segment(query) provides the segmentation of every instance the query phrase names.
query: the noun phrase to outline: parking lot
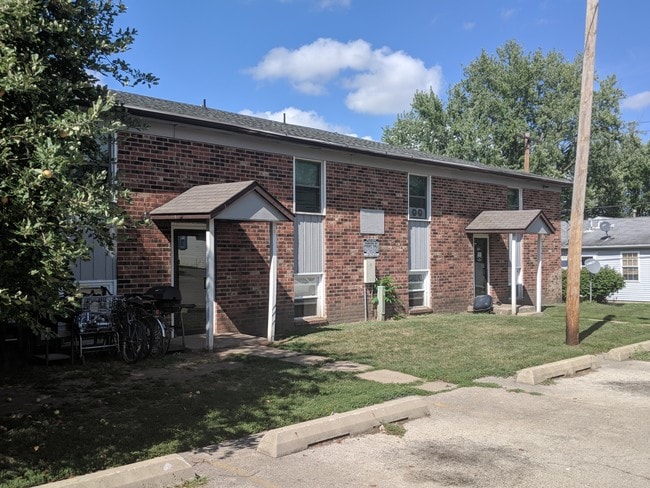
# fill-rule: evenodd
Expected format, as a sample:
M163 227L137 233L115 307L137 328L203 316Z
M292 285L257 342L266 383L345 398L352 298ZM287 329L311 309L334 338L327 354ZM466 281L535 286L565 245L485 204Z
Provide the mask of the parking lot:
M402 437L381 432L332 441L280 458L270 458L255 451L256 437L183 454L198 474L207 478L208 487L415 487L457 486L508 487L561 487L607 486L650 487L650 363L638 361L604 362L601 368L569 378L560 378L535 386L517 384L511 379L487 378L482 380L493 387L462 388L431 396L431 416L404 423L406 431Z

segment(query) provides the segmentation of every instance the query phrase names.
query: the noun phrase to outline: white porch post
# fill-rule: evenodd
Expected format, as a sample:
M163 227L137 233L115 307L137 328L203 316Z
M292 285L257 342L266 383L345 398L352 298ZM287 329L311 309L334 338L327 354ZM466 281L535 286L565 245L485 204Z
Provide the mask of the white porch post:
M510 234L510 242L511 246L510 251L511 273L511 314L516 316L517 310L517 263L516 259L517 255L517 242L519 242L519 233Z
M205 326L206 336L206 347L209 352L213 351L214 345L215 300L216 281L215 256L215 222L213 218L210 218L208 228L206 231L206 288L206 322Z
M539 313L542 311L542 234L538 234L537 248L538 254L537 258L538 262L537 274L536 279L536 312Z
M270 235L270 243L269 284L268 322L267 333L267 340L273 343L275 334L276 312L277 284L277 255L276 232L276 223L271 221L269 225Z

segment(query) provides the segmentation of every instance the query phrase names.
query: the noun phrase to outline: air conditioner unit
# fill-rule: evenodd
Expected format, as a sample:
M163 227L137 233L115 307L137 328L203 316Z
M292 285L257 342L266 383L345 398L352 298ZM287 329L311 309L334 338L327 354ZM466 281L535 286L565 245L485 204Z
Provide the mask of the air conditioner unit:
M415 218L419 218L424 219L426 215L425 213L425 209L421 208L410 207L409 209L409 213L410 217Z

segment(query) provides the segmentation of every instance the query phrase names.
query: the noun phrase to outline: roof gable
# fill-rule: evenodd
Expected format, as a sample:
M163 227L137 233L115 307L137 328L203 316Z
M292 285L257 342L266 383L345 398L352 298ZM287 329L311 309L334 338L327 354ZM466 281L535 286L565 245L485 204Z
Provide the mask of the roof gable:
M478 216L466 227L466 231L472 233L519 233L542 234L553 234L555 230L552 224L541 210L507 210L503 211L484 211Z
M293 221L293 214L268 193L255 181L212 184L195 186L155 209L149 214L153 220L202 220L214 218L220 220L245 221Z

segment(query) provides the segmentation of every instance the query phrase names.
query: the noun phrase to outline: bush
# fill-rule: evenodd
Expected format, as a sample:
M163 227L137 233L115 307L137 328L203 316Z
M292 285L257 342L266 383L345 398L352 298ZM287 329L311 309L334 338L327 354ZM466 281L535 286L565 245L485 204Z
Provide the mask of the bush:
M580 294L583 298L588 299L589 295L590 277L592 280L592 299L599 303L606 303L608 296L619 291L625 287L625 281L622 275L610 267L605 266L597 273L591 277L591 273L585 268L581 268L580 289ZM566 302L567 274L567 270L562 270L562 299Z

